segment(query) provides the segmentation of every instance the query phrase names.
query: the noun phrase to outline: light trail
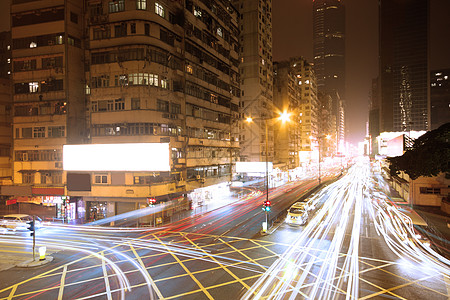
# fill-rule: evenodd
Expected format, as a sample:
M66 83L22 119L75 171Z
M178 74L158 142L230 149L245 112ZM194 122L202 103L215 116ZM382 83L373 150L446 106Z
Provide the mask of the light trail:
M413 263L418 264L423 268L427 268L430 274L440 274L448 278L450 274L450 264L448 260L437 253L430 247L420 241L415 231L411 220L393 205L389 203L388 197L383 197L383 193L379 191L378 181L383 189L389 189L380 178L372 179L369 166L364 162L361 162L349 169L348 173L338 181L325 188L312 198L313 204L318 205L322 200L323 206L308 223L292 244L270 267L240 299L295 299L299 297L313 299L334 299L338 298L357 299L359 295L360 271L359 267L360 257L360 238L365 234L362 230L364 219L367 215L369 224L373 222L377 233L382 236L391 250L400 257L409 259ZM377 195L384 199L373 201L374 195ZM363 214L364 208L367 208L368 214Z

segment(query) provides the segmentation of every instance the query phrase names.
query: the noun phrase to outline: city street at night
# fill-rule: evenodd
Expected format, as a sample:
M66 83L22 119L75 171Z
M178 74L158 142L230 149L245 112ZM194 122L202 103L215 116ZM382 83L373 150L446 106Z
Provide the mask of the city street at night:
M346 175L310 196L318 207L305 226L292 226L285 223L275 224L271 234L261 235L260 231L264 216L260 204L264 194L251 198L245 198L233 204L156 229L123 229L108 227L48 227L37 233L40 244L46 244L54 257L54 261L38 268L14 268L1 273L1 297L12 299L86 299L100 297L111 299L147 297L151 294L154 298L213 299L258 299L266 297L330 298L350 295L354 298L376 298L382 294L397 298L448 299L448 261L418 239L406 216L401 214L382 191L383 180L371 174L367 163L359 163L349 169ZM274 206L273 214L286 209L308 188L298 182L273 189L269 194ZM25 241L29 245L32 239L23 235L1 236L2 253L22 248L15 243ZM29 246L21 250L31 252Z
M0 300L120 300L179 299L183 300L346 299L450 300L450 35L449 0L0 0Z

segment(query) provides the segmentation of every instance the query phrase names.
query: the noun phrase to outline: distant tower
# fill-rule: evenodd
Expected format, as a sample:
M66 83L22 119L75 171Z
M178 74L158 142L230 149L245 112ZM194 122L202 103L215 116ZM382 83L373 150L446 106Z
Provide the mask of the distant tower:
M345 7L341 0L315 0L313 3L313 42L314 68L317 79L317 85L319 92L328 94L333 98L332 109L332 114L336 116L337 124L337 129L338 145L343 145L345 137L345 89Z
M429 0L379 0L379 57L381 98L380 105L380 132L391 131L430 130L429 80L428 59Z

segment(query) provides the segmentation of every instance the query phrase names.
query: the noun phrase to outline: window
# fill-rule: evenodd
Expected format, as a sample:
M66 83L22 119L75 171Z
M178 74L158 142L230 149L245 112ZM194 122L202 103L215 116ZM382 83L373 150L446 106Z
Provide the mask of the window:
M157 100L157 110L160 111L165 112L169 112L169 102L167 101L161 100Z
M137 33L136 32L136 23L131 23L130 26L130 32L133 34Z
M145 31L145 35L148 36L150 36L150 25L149 24L145 24L144 27Z
M39 88L39 83L37 82L30 82L29 85L29 93L34 93L38 92Z
M107 181L107 175L95 175L95 183L100 184L105 184L109 183Z
M34 127L33 130L33 138L41 138L45 137L45 127Z
M165 89L168 89L168 79L161 79L161 87Z
M115 79L115 86L127 86L128 84L128 75L126 74L122 74L118 76L116 74Z
M48 129L48 136L49 138L53 138L64 137L65 135L65 127L63 126L49 126Z
M111 36L110 26L106 25L102 25L101 27L93 29L93 38L94 40L110 38Z
M30 172L26 172L22 173L22 183L34 183L34 173Z
M127 24L125 23L121 23L120 25L116 25L114 26L115 32L115 37L122 37L127 35Z
M22 128L22 138L31 138L32 136L32 128L30 127L26 128Z
M51 182L54 184L61 184L62 182L62 173L60 172L51 172Z
M171 104L171 113L174 114L180 114L181 112L181 106L180 104L172 103Z
M115 100L114 101L114 110L118 111L119 110L124 110L125 108L125 103L124 99L120 98Z
M115 0L117 1L113 1L109 2L109 13L113 13L123 11L125 10L125 0Z
M76 24L78 24L78 14L71 12L70 13L70 18L71 22L72 22Z
M223 37L223 33L222 28L218 27L217 30L217 35L220 35L218 36Z
M158 85L158 75L154 74L149 74L149 85L159 86Z
M420 187L420 193L423 194L435 194L439 195L441 191L441 189L439 188Z
M136 0L136 9L141 10L145 10L147 9L146 4L147 4L146 0Z
M155 13L164 18L165 17L165 13L164 9L162 5L156 2L155 3Z
M131 109L134 110L139 110L140 108L140 99L138 98L131 98Z

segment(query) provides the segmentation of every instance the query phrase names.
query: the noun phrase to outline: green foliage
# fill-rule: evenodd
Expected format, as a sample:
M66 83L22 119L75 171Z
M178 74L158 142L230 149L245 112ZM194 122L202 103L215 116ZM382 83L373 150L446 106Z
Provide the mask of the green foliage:
M428 132L416 139L411 150L407 150L402 156L387 158L390 163L390 174L395 175L402 171L406 173L414 180L421 176L430 177L435 176L442 172L446 173L446 176L450 176L450 123L446 123L437 129Z

